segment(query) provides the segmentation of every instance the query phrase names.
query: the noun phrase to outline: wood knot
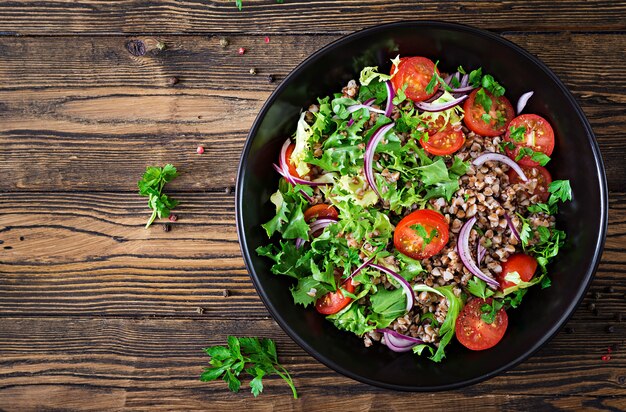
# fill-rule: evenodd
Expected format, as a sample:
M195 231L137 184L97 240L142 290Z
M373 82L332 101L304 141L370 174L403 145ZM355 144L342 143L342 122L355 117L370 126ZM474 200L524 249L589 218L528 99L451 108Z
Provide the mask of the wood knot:
M145 55L146 51L146 48L144 42L140 40L131 40L126 43L126 47L129 53L135 56L141 56Z

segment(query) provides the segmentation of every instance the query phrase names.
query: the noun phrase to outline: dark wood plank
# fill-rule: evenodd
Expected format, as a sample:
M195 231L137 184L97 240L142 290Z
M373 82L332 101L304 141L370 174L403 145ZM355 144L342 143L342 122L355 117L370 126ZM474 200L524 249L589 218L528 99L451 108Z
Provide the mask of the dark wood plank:
M75 1L69 8L65 2L28 0L19 2L5 2L0 5L0 30L6 34L53 35L72 33L90 34L105 33L221 33L225 32L254 33L321 33L350 31L385 22L414 19L428 19L452 21L498 30L620 30L626 28L626 7L622 2L600 1L569 1L549 2L538 0L519 2L508 0L490 1L417 1L389 2L385 0L355 1L337 1L287 0L281 5L269 0L243 0L244 8L241 12L236 9L234 1L162 1L157 3L134 0L113 3L94 0Z
M586 331L578 334L560 334L536 355L506 374L466 389L439 394L402 394L370 387L339 375L313 359L288 338L272 320L241 321L222 320L86 319L1 318L0 327L0 408L14 409L89 408L93 409L147 407L153 410L231 409L235 405L241 407L306 410L323 410L340 405L349 410L379 410L390 403L401 410L425 402L434 409L449 408L452 398L468 410L525 409L532 406L542 409L559 407L577 409L593 407L600 409L615 410L626 406L626 396L624 391L625 349L615 349L609 362L600 360L608 345L621 343L625 334L604 335L595 341L584 337L596 332L597 326L592 323L585 324ZM292 374L301 399L293 400L287 386L278 378L265 378L265 392L256 400L247 392L245 380L242 394L229 393L224 382L201 383L197 379L208 359L202 352L203 347L224 343L228 334L270 337L276 340L280 360Z
M194 194L188 193L172 194L182 202L175 212L180 217L170 232L164 232L158 224L147 230L143 227L149 215L145 199L135 194L105 193L26 193L0 193L0 271L0 313L4 315L37 315L44 316L77 315L196 317L264 318L268 316L250 281L241 256L237 239L233 206L234 195L216 193ZM589 295L582 308L593 302L597 306L598 314L586 309L580 309L577 318L588 322L597 321L606 326L618 312L626 315L625 283L626 269L626 210L623 206L626 194L618 193L611 196L609 234L603 259ZM616 290L597 301L593 299L593 293L611 285ZM223 289L229 289L231 296L223 298ZM205 310L204 316L196 312L199 307Z
M3 69L0 75L1 113L0 132L0 190L80 190L89 191L112 190L132 191L146 165L172 162L186 172L172 185L175 190L194 190L221 189L234 184L237 162L247 131L274 85L267 82L266 75L272 72L280 80L306 56L336 38L332 36L274 36L268 46L261 37L230 36L232 45L222 50L217 39L198 36L143 37L152 48L160 40L169 46L165 51L136 58L125 50L125 37L0 38L0 49L3 55ZM623 75L624 48L619 48L626 36L618 34L506 34L508 38L533 52L549 64L571 89L581 103L595 131L604 156L611 190L626 191L626 137L623 132L626 122L626 79ZM240 44L249 47L249 53L239 57L235 50ZM181 82L172 87L166 83L171 76L178 76ZM205 145L206 153L199 157L194 151L199 144ZM107 171L106 188L100 176L104 167ZM250 67L258 68L258 76L249 74Z

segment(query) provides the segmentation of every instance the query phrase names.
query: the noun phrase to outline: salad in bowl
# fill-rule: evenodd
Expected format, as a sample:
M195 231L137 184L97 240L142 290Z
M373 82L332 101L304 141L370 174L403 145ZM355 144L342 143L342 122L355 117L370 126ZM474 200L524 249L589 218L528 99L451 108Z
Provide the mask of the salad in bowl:
M556 137L549 121L538 114L523 112L527 102L534 94L530 91L519 97L514 108L504 88L494 77L479 68L440 71L439 64L424 56L396 56L386 73L375 67L363 67L359 76L333 95L320 98L301 113L293 135L285 140L275 164L277 191L269 198L275 207L275 216L262 226L270 240L255 251L272 261L272 274L294 278L291 290L294 304L313 308L337 328L361 337L365 346L381 344L396 352L412 352L438 362L445 358L445 348L455 340L469 350L478 351L495 347L507 332L508 312L523 304L523 298L530 287L548 288L551 282L547 266L565 242L566 234L555 226L559 203L572 200L569 180L553 180L549 170Z

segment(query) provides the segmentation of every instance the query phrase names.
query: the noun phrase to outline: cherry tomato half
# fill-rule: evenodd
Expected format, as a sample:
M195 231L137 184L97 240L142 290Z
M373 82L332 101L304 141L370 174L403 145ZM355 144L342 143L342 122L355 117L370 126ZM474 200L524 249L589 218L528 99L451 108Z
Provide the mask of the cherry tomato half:
M287 148L285 156L289 171L290 174L295 177L301 178L296 169L296 167L290 159L294 149L295 149L295 144L291 143Z
M548 189L549 186L552 181L552 177L546 168L539 166L534 167L522 166L521 167L524 173L529 179L537 179L537 185L532 195L537 195L542 202L546 202L550 196ZM510 184L516 184L521 182L519 175L511 168L507 173ZM536 178L532 176L536 174Z
M398 70L394 77L390 80L396 92L402 89L406 83L405 95L410 99L416 102L426 100L434 95L438 88L438 84L436 84L431 93L427 93L426 89L433 76L435 69L439 73L434 64L430 59L423 57L406 57L400 59ZM392 65L391 73L395 72L395 65Z
M501 290L503 290L516 285L512 282L505 280L506 275L513 272L517 272L519 274L521 281L526 282L530 281L534 275L538 265L537 261L534 257L521 253L509 257L507 261L502 264L502 272L498 276L498 282L499 280Z
M541 152L549 156L553 153L555 142L554 132L549 122L540 116L532 114L524 114L515 118L508 124L505 141L515 144L515 149L506 148L506 152L509 157L515 160L521 147L531 148L535 152ZM511 128L525 127L524 138L520 141L516 141L511 138ZM525 166L538 166L539 164L526 155L519 160L518 163Z
M352 300L352 299L343 295L340 289L337 289L337 291L328 293L317 300L315 307L318 312L325 315L335 314L348 305ZM340 286L350 293L354 293L355 289L355 285L353 285L352 280L347 280Z
M310 223L313 219L326 218L338 219L338 213L336 209L331 205L321 203L310 207L304 212L304 218L307 223Z
M447 127L446 129L436 132L429 136L428 140L420 139L419 141L421 145L428 153L441 156L453 154L463 146L465 142L465 134L460 130L455 130L451 127Z
M476 101L476 96L479 90L485 89L475 89L465 101L463 108L465 112L464 118L464 122L468 128L479 135L492 137L502 135L507 130L507 126L514 117L514 111L512 105L505 96L495 97L489 92L485 90L485 92L492 102L489 113L486 113L482 104ZM490 114L490 119L488 123L483 118L483 114Z
M413 212L402 219L396 227L394 234L394 245L397 250L405 255L415 259L424 259L435 255L441 251L448 241L449 235L448 224L443 215L435 211L426 209L422 209ZM418 229L418 225L421 225L421 230Z
M475 298L467 302L467 303L460 313L456 321L455 332L458 341L468 349L477 351L488 349L494 346L501 340L505 333L508 325L508 317L503 307L496 314L494 321L490 324L486 322L482 319L483 312L481 307L486 304L491 304L492 299L484 300L479 298Z

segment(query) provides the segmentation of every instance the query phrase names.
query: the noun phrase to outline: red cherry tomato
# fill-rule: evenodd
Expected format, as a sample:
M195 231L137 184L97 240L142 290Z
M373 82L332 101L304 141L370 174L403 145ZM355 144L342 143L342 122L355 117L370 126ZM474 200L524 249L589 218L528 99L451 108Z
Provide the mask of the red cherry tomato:
M338 219L338 213L336 209L332 205L324 204L318 204L308 208L304 213L304 218L307 223L310 223L313 219L326 218Z
M510 256L502 265L502 272L497 276L501 290L503 290L516 285L512 282L505 280L506 275L517 271L522 282L529 282L535 274L538 264L537 260L534 257L521 253Z
M406 57L400 59L398 70L394 77L390 80L396 92L403 89L405 83L407 86L404 92L408 98L416 102L426 100L434 95L438 88L438 84L436 84L431 93L427 93L426 89L433 76L435 69L439 73L434 64L430 59L423 57ZM395 65L392 65L391 73L395 73Z
M397 250L405 255L415 259L424 259L435 255L441 251L448 241L449 235L448 224L442 214L431 210L424 209L413 212L402 219L396 227L394 234L394 245Z
M289 171L290 174L295 177L300 178L301 178L296 169L296 167L290 159L294 149L295 149L295 144L291 143L287 148L285 156Z
M465 142L465 134L460 130L455 130L448 126L446 129L436 132L429 136L428 140L420 139L419 141L421 145L428 153L441 156L453 154L463 146Z
M486 113L482 104L476 101L476 96L479 90L485 89L475 89L465 101L463 108L465 112L464 118L464 122L468 128L479 135L492 137L501 135L507 130L507 126L514 117L514 111L512 105L505 96L495 97L489 92L485 90L486 95L492 100L492 104L488 113ZM483 114L489 114L490 118L489 122L485 122L483 118Z
M532 194L537 195L542 202L546 202L550 196L548 189L549 186L552 181L552 177L546 168L539 166L534 167L522 166L521 167L524 173L529 179L537 179L537 186ZM516 184L521 182L519 175L511 168L507 173L510 184ZM534 173L537 177L532 177Z
M492 299L484 300L479 298L475 298L467 302L467 303L460 313L456 321L455 332L458 341L467 348L476 351L488 349L494 346L501 340L505 333L508 325L508 317L503 307L497 312L494 321L490 324L486 322L482 319L483 310L481 309L483 305L491 304Z
M318 312L325 315L335 314L348 305L352 300L352 299L343 295L340 289L337 289L337 291L328 293L317 300L315 307ZM355 285L352 284L352 280L348 280L343 283L342 286L347 292L354 293L355 289Z
M549 156L553 153L555 142L554 132L549 122L540 116L532 114L524 114L515 118L508 124L505 141L515 144L515 149L506 148L506 152L509 157L515 160L521 147L531 148L535 152L541 152ZM525 127L523 140L517 141L511 138L511 128ZM539 164L531 159L527 154L518 161L519 165L530 166L538 166Z

